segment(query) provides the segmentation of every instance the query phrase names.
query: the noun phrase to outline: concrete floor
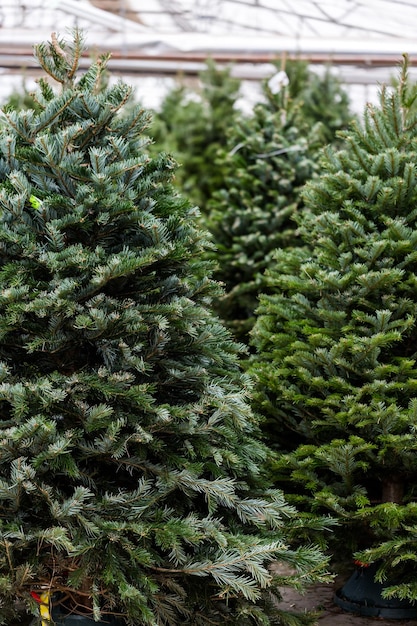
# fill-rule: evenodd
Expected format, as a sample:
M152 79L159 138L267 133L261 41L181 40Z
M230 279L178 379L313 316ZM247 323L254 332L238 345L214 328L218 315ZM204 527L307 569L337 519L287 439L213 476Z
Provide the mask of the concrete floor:
M376 626L377 623L383 626L417 626L417 619L385 619L377 617L366 617L342 611L333 601L333 597L335 590L343 586L343 580L337 579L333 585L317 585L310 588L306 593L302 595L289 588L282 588L282 601L279 606L283 608L299 612L314 610L319 614L317 621L317 626Z

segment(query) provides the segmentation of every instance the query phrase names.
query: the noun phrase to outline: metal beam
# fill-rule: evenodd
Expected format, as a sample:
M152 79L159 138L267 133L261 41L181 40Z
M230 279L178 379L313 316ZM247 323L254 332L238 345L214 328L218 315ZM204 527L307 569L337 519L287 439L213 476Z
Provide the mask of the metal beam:
M131 51L127 56L118 51L114 51L109 62L109 69L112 74L124 76L145 76L174 77L180 75L194 77L206 68L205 62L209 56L220 67L230 66L232 75L244 80L259 81L272 75L281 56L276 54L233 54L215 53L208 55L204 53L193 53L183 54L175 53L155 55L143 54ZM306 54L285 53L286 58L302 59L316 66L332 65L342 83L359 85L378 84L389 81L392 75L397 73L399 59L397 55L372 56L350 55L345 56L341 55L335 56L324 53ZM39 76L44 74L28 47L15 48L12 52L9 47L0 46L0 71L2 67L4 73L22 74L28 76ZM85 54L80 61L80 69L87 69L91 63L91 54ZM410 74L417 78L417 55L411 59Z

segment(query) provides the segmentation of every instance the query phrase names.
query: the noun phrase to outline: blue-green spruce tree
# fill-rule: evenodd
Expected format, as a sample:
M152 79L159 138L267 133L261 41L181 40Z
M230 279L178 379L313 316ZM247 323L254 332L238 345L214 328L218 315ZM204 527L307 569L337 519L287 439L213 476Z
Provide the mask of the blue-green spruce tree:
M128 625L147 626L310 623L307 616L288 616L272 603L277 583L298 585L325 577L326 560L316 547L290 545L303 526L294 509L286 504L280 492L265 488L262 469L269 452L259 439L259 428L248 401L249 383L239 370L239 347L209 308L219 289L201 255L206 236L197 226L196 210L171 186L175 162L163 154L149 157L147 131L149 116L138 106L127 105L132 90L123 82L103 87L106 58L100 58L82 75L77 68L83 48L80 32L69 42L55 37L35 49L45 75L36 94L37 109L7 112L0 136L0 589L0 623L10 624L23 601L36 615L37 608L29 593L46 588L77 614L91 615L96 621L110 613L122 616ZM275 559L293 565L294 575L276 579L267 565ZM53 78L60 88L50 87Z

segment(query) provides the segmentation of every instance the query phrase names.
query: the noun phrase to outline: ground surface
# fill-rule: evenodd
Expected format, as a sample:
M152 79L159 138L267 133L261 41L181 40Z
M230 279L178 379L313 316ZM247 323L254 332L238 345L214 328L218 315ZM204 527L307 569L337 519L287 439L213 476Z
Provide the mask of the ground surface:
M320 626L417 626L417 619L410 620L390 619L384 619L372 617L366 617L344 612L338 606L333 603L333 597L335 590L343 586L344 580L338 577L333 585L317 585L311 588L303 595L287 588L282 589L283 600L280 604L280 608L290 609L301 612L313 610L319 613L317 625Z

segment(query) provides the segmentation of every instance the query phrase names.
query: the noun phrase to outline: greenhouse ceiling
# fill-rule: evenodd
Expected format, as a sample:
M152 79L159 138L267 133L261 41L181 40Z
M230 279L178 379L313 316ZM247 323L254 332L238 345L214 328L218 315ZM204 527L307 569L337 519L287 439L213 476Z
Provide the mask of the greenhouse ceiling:
M2 0L0 8L0 43L14 47L39 40L39 36L48 36L51 29L64 29L77 24L88 30L88 38L91 44L107 47L115 45L138 50L193 52L258 53L295 52L332 54L381 55L417 52L417 0L149 0ZM101 39L104 32L109 36Z
M417 31L417 2L401 0L251 0L162 0L144 3L139 0L130 0L130 15L139 17L144 25L151 26L154 30L170 32L209 33L219 35L243 35L255 38L261 36L275 37L330 39L352 39L364 43L368 38L383 40L389 38L415 38ZM114 0L104 0L99 4L110 7Z
M171 75L180 71L191 74L199 71L202 61L209 56L221 62L233 62L241 67L241 77L258 79L270 62L289 55L307 59L312 63L331 63L365 69L397 66L403 53L408 53L412 65L417 65L417 0L119 0L2 0L0 7L0 68L36 68L32 52L34 44L50 38L51 32L56 31L63 36L76 26L84 30L89 51L111 51L113 68L127 73ZM361 82L356 71L354 80Z

